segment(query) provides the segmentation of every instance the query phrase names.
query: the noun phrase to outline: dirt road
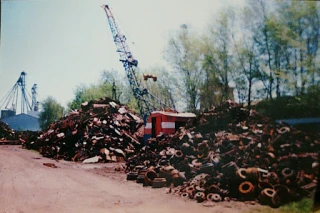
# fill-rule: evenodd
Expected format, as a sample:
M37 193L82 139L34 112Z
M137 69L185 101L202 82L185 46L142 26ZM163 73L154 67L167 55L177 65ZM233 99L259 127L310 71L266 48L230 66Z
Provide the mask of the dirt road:
M21 149L21 146L6 146L0 146L0 213L49 212L69 213L106 212L118 213L122 212L139 213L143 212L164 213L175 212L179 213L200 212L219 212L223 213L240 212L250 212L251 208L258 207L238 202L224 202L208 207L191 200L183 200L178 195L166 194L166 188L157 189L153 189L149 187L144 187L136 183L127 181L124 173L116 175L113 171L114 164L85 164L62 161L57 161L41 157L37 152ZM53 163L59 168L52 168L44 166L43 163Z

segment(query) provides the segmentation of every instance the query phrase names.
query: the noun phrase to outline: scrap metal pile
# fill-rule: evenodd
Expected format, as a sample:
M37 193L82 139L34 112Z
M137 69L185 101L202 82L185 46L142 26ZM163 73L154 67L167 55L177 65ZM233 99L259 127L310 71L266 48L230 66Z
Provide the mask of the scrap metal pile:
M76 161L83 161L84 163L105 162L116 162L122 161L134 153L136 149L141 148L140 142L142 141L144 129L143 121L125 106L115 101L105 97L104 99L82 103L80 110L70 112L68 116L53 123L49 127L43 134L33 140L28 140L25 148L38 150L43 156L52 158Z
M292 128L285 124L278 124L262 116L253 110L247 111L241 105L228 101L222 105L202 113L192 124L193 128L182 128L173 135L162 135L148 141L147 145L141 149L139 153L127 159L127 180L135 180L139 183L156 188L170 186L170 192L177 194L184 198L200 201L215 202L232 200L251 201L274 207L312 195L317 185L318 160L317 153L320 143L319 135L307 134Z
M0 122L0 141L10 140L14 140L16 139L16 135L14 130L13 130L8 126L9 125L1 121Z

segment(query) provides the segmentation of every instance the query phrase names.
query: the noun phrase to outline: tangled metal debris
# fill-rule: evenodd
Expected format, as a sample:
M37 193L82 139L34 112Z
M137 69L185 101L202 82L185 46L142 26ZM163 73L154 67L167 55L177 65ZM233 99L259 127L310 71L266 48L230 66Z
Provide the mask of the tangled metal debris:
M7 141L7 140L9 141L16 140L16 136L15 131L11 129L8 125L9 124L3 123L5 122L0 121L0 141Z
M258 202L262 204L277 207L289 202L298 200L303 197L312 195L317 185L318 164L317 157L317 150L319 150L320 138L317 134L308 134L290 127L284 123L278 124L252 110L248 111L235 102L228 101L220 106L209 110L200 114L195 121L185 128L180 128L174 135L161 135L148 141L146 146L134 155L127 158L127 180L134 180L138 183L156 188L166 186L170 186L169 192L177 194L186 199L193 199L199 202L216 202L233 200Z
M29 149L36 149L44 156L58 159L62 159L76 161L80 161L84 163L107 162L116 162L123 161L128 157L135 153L136 149L141 148L141 142L143 138L144 128L143 121L125 106L115 101L108 98L83 103L80 110L70 112L68 116L53 123L49 127L44 133L37 138L29 139L25 145Z

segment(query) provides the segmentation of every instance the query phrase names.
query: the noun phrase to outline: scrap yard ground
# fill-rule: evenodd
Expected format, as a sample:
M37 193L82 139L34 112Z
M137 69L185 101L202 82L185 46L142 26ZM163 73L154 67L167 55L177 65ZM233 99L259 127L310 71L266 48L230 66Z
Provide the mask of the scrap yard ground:
M191 212L221 212L225 213L232 212L250 212L260 206L258 204L252 205L239 202L225 202L219 203L209 206L189 200L185 201L176 195L166 194L166 188L155 189L137 184L133 182L127 181L125 173L115 173L114 169L117 164L86 164L63 161L57 161L43 157L36 152L23 149L19 146L12 146L2 145L0 148L0 213L57 212L79 213L86 212L140 212L182 212L186 213ZM53 168L42 165L45 163L54 163L59 168Z

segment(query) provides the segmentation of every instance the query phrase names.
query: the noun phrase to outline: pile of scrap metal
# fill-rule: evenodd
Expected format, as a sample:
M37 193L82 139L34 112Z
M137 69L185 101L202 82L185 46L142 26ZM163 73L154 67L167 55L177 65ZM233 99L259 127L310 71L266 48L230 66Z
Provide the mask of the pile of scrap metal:
M10 128L8 124L1 121L0 122L0 144L5 144L22 143L18 140L18 136L13 129Z
M69 115L51 124L47 130L36 139L27 141L26 148L38 150L43 156L58 159L62 159L76 161L81 161L85 163L106 162L116 162L123 161L137 150L141 148L141 142L143 141L144 125L143 120L137 116L125 106L109 98L106 98L98 100L83 103L80 110L70 112Z
M318 166L317 155L320 145L320 135L308 135L285 124L278 124L252 110L248 111L238 104L228 101L222 105L202 113L193 124L194 128L181 128L173 135L161 135L148 141L147 145L141 149L139 153L128 158L127 165L127 180L134 180L138 183L156 188L170 185L170 192L177 194L184 198L197 200L199 202L216 202L232 200L257 202L274 207L278 207L288 202L295 201L307 196L312 196L317 185L317 175Z

